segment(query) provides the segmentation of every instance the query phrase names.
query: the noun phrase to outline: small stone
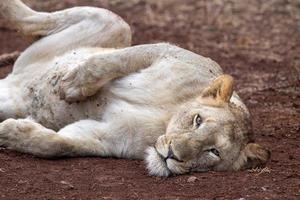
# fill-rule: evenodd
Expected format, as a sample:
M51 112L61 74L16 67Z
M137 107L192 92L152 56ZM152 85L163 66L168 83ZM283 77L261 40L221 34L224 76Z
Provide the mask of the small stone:
M61 181L60 183L67 186L69 189L74 189L74 186L70 183L66 181Z
M4 173L6 171L4 169L0 168L0 172Z
M264 187L262 187L260 188L264 191L268 190Z
M29 181L23 180L19 180L18 183L20 184L24 184L28 182Z
M188 183L192 183L196 181L197 179L198 178L194 176L190 176L192 177L189 177L187 181Z

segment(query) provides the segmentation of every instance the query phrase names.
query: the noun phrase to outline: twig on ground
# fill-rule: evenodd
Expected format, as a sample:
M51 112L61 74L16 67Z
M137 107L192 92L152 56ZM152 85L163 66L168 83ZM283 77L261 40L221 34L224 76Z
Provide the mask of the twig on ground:
M254 174L258 176L259 175L265 173L271 173L271 169L267 167L263 168L256 168L248 170L248 172L252 173L256 173L258 174Z
M11 64L13 64L20 55L22 53L18 51L13 51L15 52L0 55L0 67L5 66Z

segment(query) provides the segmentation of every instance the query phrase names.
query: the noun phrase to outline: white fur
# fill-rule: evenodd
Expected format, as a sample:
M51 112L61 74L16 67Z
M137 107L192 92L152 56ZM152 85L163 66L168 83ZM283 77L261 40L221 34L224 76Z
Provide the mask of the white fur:
M148 147L146 151L146 162L147 168L149 172L150 175L163 176L168 176L172 173L171 172L168 168L166 163L162 161L160 157L157 153L153 147Z

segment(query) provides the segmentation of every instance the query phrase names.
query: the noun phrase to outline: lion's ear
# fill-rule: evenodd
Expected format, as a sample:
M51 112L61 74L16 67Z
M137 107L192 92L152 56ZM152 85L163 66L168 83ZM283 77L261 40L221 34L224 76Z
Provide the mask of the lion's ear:
M256 143L250 143L246 145L246 147L242 151L240 156L239 163L236 163L240 166L237 168L244 169L249 169L263 166L267 163L270 158L271 154L269 150L268 150Z
M225 74L223 75L221 75L214 80L208 87L204 89L200 97L203 98L212 98L218 101L219 102L229 102L233 92L233 82L234 84L233 78L232 76Z

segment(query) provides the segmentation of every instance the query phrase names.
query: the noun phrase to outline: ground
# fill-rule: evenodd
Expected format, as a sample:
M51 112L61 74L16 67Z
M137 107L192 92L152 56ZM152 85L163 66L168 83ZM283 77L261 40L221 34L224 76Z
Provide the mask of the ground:
M211 57L221 65L225 72L233 75L236 81L236 89L249 108L252 114L254 131L257 141L271 150L272 158L265 169L239 172L218 172L196 173L168 178L151 177L147 173L143 161L126 160L122 159L82 158L51 160L45 160L3 149L0 150L0 199L8 200L15 199L127 199L300 199L300 0L271 0L267 1L255 0L213 0L209 1L193 0L167 0L163 1L155 0L96 0L92 1L76 0L54 0L50 1L34 0L25 1L37 10L51 11L77 5L93 5L110 9L124 18L131 26L134 32L133 39L133 44L152 43L162 41L170 42L205 56ZM31 42L6 28L4 22L0 20L0 55L4 53L10 53L16 50L22 51ZM4 77L11 69L12 64L0 67L0 76Z

